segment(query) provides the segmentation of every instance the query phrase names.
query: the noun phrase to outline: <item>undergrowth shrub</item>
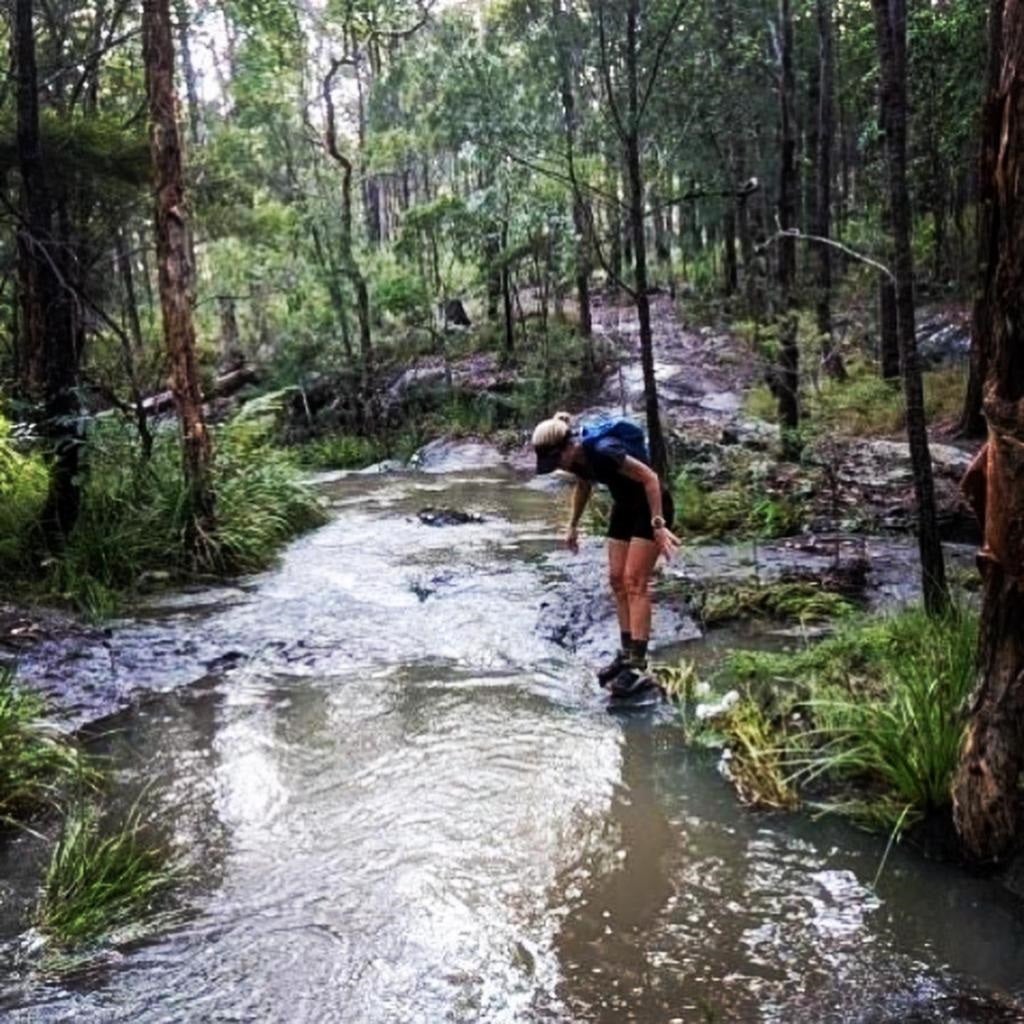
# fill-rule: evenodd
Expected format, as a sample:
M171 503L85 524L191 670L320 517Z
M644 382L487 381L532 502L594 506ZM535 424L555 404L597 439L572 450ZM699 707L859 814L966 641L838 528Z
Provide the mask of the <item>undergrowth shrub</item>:
M759 706L772 705L773 734L765 742L778 752L789 781L823 794L819 807L852 815L867 823L899 829L948 804L950 782L956 766L963 728L962 709L974 683L978 617L970 611L956 610L936 620L917 608L892 615L840 623L836 635L795 653L733 652L726 662L726 680L739 685Z
M45 705L40 697L18 686L12 669L0 666L0 826L20 824L38 813L57 807L64 792L72 785L92 784L96 774L69 738L45 719Z
M302 480L293 456L271 444L272 431L267 417L240 417L216 431L213 485L216 496L217 531L206 564L194 565L185 547L186 519L190 512L182 474L177 431L165 430L157 434L151 459L144 460L132 434L122 424L105 423L92 432L87 451L88 468L80 518L63 551L51 562L47 587L95 616L108 615L117 605L117 592L132 587L144 573L174 578L200 571L231 573L262 568L287 538L322 521L324 513L315 493Z
M31 535L47 497L48 475L40 457L22 454L15 446L10 423L0 414L0 569L7 567L13 569L24 562L31 545Z

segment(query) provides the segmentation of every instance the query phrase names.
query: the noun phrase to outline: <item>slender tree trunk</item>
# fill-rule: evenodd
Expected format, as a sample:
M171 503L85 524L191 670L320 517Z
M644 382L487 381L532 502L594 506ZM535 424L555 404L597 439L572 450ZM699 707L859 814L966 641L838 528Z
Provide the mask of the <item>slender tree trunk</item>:
M607 211L608 223L607 235L608 239L608 262L612 277L609 285L612 290L618 290L618 282L623 281L624 261L622 242L623 236L621 210L618 202L609 202ZM607 188L611 195L618 199L620 193L619 186L619 165L613 154L609 154L606 161L607 175Z
M779 245L778 279L780 288L781 311L779 321L779 363L777 379L777 393L783 458L797 459L800 453L799 362L797 305L795 292L796 278L796 241L791 238L783 238ZM793 109L795 93L793 21L790 0L779 0L779 23L781 43L781 65L779 79L779 94L781 153L778 209L780 226L783 231L796 227L796 199L797 191L796 142Z
M13 42L17 71L17 139L25 218L17 236L27 393L42 404L44 433L52 448L49 493L40 518L46 545L57 546L67 537L77 520L80 508L80 491L78 483L80 440L77 427L79 406L77 401L78 353L74 315L66 275L62 282L58 267L68 273L68 247L59 244L55 229L56 213L40 139L37 74L32 0L15 0Z
M835 133L834 99L835 89L831 0L816 0L819 46L818 132L817 175L815 202L817 218L815 233L824 238L830 238L832 230L832 161ZM818 330L822 340L822 365L827 374L837 380L845 380L847 375L841 353L835 343L832 320L833 250L829 245L818 245L817 250L817 295L816 310Z
M889 277L880 274L878 286L878 318L880 371L883 379L894 382L900 380L899 333L895 285Z
M189 130L189 141L194 147L200 144L202 134L201 113L198 85L198 80L192 55L189 37L189 19L187 3L182 0L175 0L175 14L177 21L178 37L187 102Z
M977 242L977 280L973 313L968 385L958 427L960 435L967 438L980 438L987 434L987 425L983 412L983 391L988 372L988 342L994 327L986 321L995 308L997 297L990 293L995 281L994 269L999 259L999 241L998 226L994 221L999 200L995 173L998 162L998 141L1003 112L1004 98L1001 93L1002 61L1002 17L1004 0L991 3L990 12L987 88L982 110L982 143L980 151L977 208L978 229Z
M908 435L917 503L919 543L925 606L933 615L945 611L949 603L943 552L938 530L932 469L924 407L923 388L916 343L914 303L914 271L912 245L912 220L907 173L907 150L906 9L905 0L872 0L875 12L882 81L882 96L892 217L897 316Z
M591 259L589 238L588 215L583 195L574 187L572 206L572 216L575 239L575 271L580 333L587 342L585 355L589 365L593 365L593 350L590 341L592 334L592 320L590 298ZM566 14L562 8L562 0L552 0L552 16L559 66L564 136L569 167L574 168L576 155L577 120L573 78L572 57L569 40L569 27L566 23Z
M1000 34L999 73L985 103L982 167L992 172L993 181L981 183L991 207L983 217L993 258L985 263L980 303L985 312L976 328L975 339L986 351L985 411L989 427L988 443L976 463L976 479L966 481L984 524L984 545L979 558L984 580L979 657L979 681L971 705L967 733L953 789L955 823L968 853L981 861L1001 860L1019 844L1021 820L1020 776L1024 765L1024 468L1024 192L1024 4L1019 0L992 0L990 32Z
M737 226L736 208L737 204L736 200L729 199L724 214L723 221L724 261L723 259L724 273L723 283L725 296L730 297L736 293L739 281L739 275L736 240Z
M323 94L326 112L325 141L327 152L342 169L342 203L340 233L340 253L343 271L355 293L359 340L363 399L367 398L374 364L368 288L354 253L352 185L354 168L350 159L341 152L337 139L332 87L334 77L341 66L341 62L335 62L323 81Z
M130 387L137 429L139 433L144 459L148 461L152 454L153 440L143 399L143 390L138 378L138 360L144 352L144 341L138 307L131 257L128 250L124 229L119 229L114 236L118 266L124 289L124 306L129 332L122 335L122 349L125 371Z
M184 190L183 156L176 114L176 98L174 88L174 59L169 0L144 0L142 16L144 53L155 197L155 231L159 287L172 390L180 419L183 450L183 468L191 506L187 543L196 556L200 556L214 529L214 497L211 480L212 445L203 415L192 308L193 269L188 256L188 212Z
M510 263L507 258L508 234L508 225L507 221L502 224L500 239L502 257L505 257L501 269L501 292L503 304L503 311L505 335L505 355L508 360L513 356L515 348L514 327L514 317Z
M664 479L668 472L668 454L661 423L653 353L653 336L648 288L647 256L644 223L644 182L641 165L640 106L637 35L639 16L639 0L627 0L626 47L628 106L628 125L624 141L629 191L630 225L633 249L635 302L638 314L642 369L644 381L646 418L652 468Z

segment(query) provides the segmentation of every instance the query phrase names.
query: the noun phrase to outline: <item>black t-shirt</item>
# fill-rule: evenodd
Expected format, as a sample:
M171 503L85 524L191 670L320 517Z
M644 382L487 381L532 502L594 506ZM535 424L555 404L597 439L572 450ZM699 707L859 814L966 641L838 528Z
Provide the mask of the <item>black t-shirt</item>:
M583 446L583 465L574 468L580 477L607 486L615 502L646 502L645 490L642 484L623 475L621 471L625 461L630 454L623 442L613 437L604 437L594 443Z

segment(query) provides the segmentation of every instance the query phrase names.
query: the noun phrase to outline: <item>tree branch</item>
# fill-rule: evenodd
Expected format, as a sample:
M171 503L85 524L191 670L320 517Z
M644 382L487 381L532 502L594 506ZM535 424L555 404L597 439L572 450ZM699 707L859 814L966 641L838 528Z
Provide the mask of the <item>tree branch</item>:
M793 239L818 243L840 251L851 258L874 268L895 284L895 275L886 265L852 249L843 244L821 236L805 234L793 227L792 229L780 230L757 247L758 251L762 251L768 246L789 239Z

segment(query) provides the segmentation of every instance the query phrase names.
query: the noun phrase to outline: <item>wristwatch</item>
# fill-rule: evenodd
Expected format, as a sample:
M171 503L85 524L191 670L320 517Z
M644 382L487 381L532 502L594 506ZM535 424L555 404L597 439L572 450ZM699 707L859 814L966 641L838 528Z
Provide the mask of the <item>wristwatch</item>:
M651 520L651 525L653 529L662 529L666 527L666 520L661 516L654 516Z

